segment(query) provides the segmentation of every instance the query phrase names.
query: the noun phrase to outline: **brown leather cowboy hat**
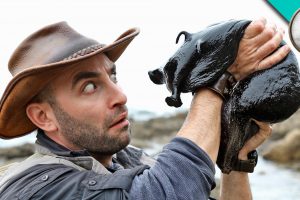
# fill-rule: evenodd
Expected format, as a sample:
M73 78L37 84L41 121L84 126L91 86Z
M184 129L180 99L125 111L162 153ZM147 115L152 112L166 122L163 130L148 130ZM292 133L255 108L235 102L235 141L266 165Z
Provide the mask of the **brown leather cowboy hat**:
M86 37L73 30L65 21L47 26L32 34L20 44L11 57L8 66L9 70L13 76L13 78L6 87L0 102L0 137L7 139L21 136L31 132L37 128L29 119L26 114L26 107L30 100L38 94L54 77L60 71L73 64L92 56L101 53L105 53L111 61L115 62L124 51L129 44L140 31L136 28L130 29L118 37L112 44L106 45L101 44L94 40Z

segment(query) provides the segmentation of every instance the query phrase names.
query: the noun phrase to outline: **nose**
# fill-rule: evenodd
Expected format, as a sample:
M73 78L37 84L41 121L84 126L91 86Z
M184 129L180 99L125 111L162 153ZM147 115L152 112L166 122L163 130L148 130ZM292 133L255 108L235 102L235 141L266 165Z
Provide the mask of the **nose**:
M108 100L109 108L113 108L118 106L122 106L126 104L127 102L127 97L124 93L120 86L115 83L112 82L111 85L111 90L109 91L110 95L109 102Z

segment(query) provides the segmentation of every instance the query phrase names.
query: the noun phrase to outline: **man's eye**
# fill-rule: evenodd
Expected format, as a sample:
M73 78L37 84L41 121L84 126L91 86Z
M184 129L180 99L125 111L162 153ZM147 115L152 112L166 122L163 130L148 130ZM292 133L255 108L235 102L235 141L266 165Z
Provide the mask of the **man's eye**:
M85 87L83 91L85 93L91 93L96 89L96 85L93 83L88 83Z

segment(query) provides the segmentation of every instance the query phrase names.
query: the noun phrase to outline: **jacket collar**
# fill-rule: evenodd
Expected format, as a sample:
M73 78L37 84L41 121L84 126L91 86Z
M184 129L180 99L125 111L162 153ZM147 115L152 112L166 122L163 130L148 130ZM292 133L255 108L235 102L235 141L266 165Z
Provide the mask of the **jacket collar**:
M87 170L91 170L99 174L108 174L117 170L124 169L120 164L114 162L117 160L113 160L113 162L111 166L109 167L105 167L99 162L90 155L87 150L72 151L65 147L57 143L50 138L45 134L43 130L38 129L37 133L36 148L36 153L43 155L53 156L57 158L69 161L73 163L78 166Z

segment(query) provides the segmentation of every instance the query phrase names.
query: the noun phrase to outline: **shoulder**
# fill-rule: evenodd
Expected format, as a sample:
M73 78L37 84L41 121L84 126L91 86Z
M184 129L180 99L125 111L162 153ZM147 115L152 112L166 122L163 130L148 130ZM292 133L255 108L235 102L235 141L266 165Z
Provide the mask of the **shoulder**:
M29 168L10 179L7 183L4 188L1 189L1 197L4 199L29 199L35 194L53 182L60 178L65 178L71 174L75 171L75 169L61 164L40 164Z
M4 189L0 192L1 200L16 199L84 199L90 199L90 197L101 199L120 199L126 199L129 190L131 186L132 180L136 173L139 173L140 170L121 170L122 172L111 174L97 174L92 171L80 171L72 167L60 164L41 164L32 167L19 174L8 182ZM117 196L121 198L113 198Z
M125 168L131 168L142 165L147 165L152 166L156 163L155 159L148 155L141 149L138 148L131 145L128 146L116 154L116 156L117 162L118 162Z

